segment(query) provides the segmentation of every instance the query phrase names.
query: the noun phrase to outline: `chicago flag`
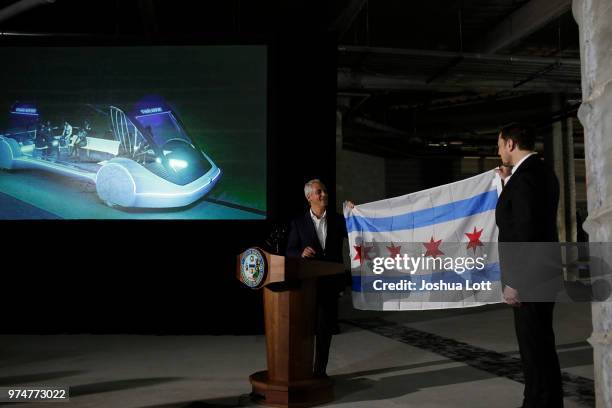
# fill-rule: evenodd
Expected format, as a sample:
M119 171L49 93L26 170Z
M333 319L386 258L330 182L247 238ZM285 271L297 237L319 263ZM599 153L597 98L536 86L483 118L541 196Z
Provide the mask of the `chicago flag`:
M501 189L501 182L495 171L491 170L471 178L394 198L358 205L351 209L344 207L344 214L348 233L352 278L353 306L359 309L372 310L415 310L466 307L501 302L501 290L499 266L496 245L498 232L495 221L495 208ZM434 270L415 270L410 274L403 271L385 271L380 274L372 274L373 259L377 257L394 257L406 254L411 257L432 258L480 257L486 261L484 270L470 270L458 272L445 268ZM460 282L465 286L467 281L487 279L492 282L492 289L486 292L465 290L453 292L415 291L377 291L372 289L374 280L394 283L401 282L404 278L414 281L419 287L421 281L436 282L440 279L451 282Z

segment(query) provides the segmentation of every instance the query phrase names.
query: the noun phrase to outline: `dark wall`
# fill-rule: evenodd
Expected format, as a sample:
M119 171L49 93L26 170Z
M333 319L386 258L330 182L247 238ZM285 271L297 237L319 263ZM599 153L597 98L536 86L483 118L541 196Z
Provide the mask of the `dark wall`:
M289 219L306 208L303 192L303 183L314 178L320 178L326 185L330 194L330 203L335 201L335 139L336 77L335 43L333 38L323 35L318 38L308 38L298 37L293 39L283 38L279 39L279 53L275 57L273 78L277 92L274 102L272 126L276 137L276 142L273 146L273 154L277 159L272 162L275 167L272 171L278 184L275 197L276 212L280 219Z
M304 21L293 25L291 20L301 15L299 8L281 12L291 14L266 28L265 37L270 44L269 175L269 220L264 222L172 222L118 222L112 221L0 222L0 241L3 257L0 305L7 320L0 330L4 333L185 333L243 334L262 332L262 312L261 292L242 288L235 278L236 255L249 246L263 245L274 224L285 222L306 208L302 190L304 181L317 176L325 181L334 200L335 162L336 45L334 38ZM216 32L215 42L224 36Z
M465 175L461 173L461 159L457 157L437 157L433 166L431 158L387 159L385 163L385 181L386 197L395 197L438 186L456 181L471 175Z

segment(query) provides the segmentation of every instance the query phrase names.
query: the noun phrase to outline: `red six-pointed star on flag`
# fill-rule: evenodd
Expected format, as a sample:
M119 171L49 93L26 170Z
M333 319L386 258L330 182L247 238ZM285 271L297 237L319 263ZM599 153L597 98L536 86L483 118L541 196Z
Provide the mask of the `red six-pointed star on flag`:
M389 257L394 258L398 255L400 255L401 246L394 246L393 242L392 244L391 242L391 246L387 248L389 252Z
M467 247L468 251L471 247L472 248L474 252L474 254L478 246L483 246L483 244L479 239L483 231L483 228L479 231L476 230L475 226L472 233L465 233L469 240Z
M374 247L358 246L353 246L356 252L356 254L353 260L359 260L360 264L364 264L362 263L367 259L371 259L369 258L368 258L368 254L373 248Z
M435 258L439 255L444 255L444 253L443 252L439 250L439 247L442 241L443 240L434 241L433 235L430 240L430 242L423 243L423 244L427 250L425 256L424 254L425 257L430 256L434 257Z

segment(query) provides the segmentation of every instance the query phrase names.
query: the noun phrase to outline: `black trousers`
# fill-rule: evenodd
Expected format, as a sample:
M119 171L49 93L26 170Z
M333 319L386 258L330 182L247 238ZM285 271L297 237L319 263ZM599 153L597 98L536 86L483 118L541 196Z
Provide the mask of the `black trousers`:
M313 371L315 375L326 375L326 370L329 358L329 352L331 344L332 334L339 334L338 319L338 300L339 294L337 278L334 280L324 278L319 280L317 287L316 316L315 325L315 351Z
M525 380L523 408L563 408L563 396L561 375L559 362L556 350L555 339L553 328L553 316L554 302L523 302L520 307L513 308L516 334L518 342Z

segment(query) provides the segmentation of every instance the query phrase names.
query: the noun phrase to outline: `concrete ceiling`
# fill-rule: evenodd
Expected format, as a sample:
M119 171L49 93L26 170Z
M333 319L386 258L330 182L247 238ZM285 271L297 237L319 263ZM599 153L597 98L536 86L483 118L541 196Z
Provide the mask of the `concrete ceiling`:
M580 69L577 26L570 12L571 0L437 0L417 1L395 0L376 1L360 0L259 0L208 0L204 2L189 0L57 0L51 4L39 6L3 22L0 17L0 32L59 32L116 35L212 34L218 36L239 34L243 37L264 35L275 27L308 35L315 32L335 33L338 47L338 107L343 113L345 142L372 152L380 145L382 155L398 146L428 146L452 138L460 150L486 154L485 146L495 139L498 125L516 120L529 121L545 128L552 120L574 115L580 99ZM18 2L14 0L0 0L0 10ZM579 125L575 135L582 137Z
M344 113L343 124L344 139L350 148L390 156L392 151L410 151L419 154L462 154L491 155L499 126L512 121L524 121L537 125L543 133L548 131L552 121L575 115L581 95L578 29L570 12L571 0L432 0L415 2L389 0L382 2L362 2L348 29L340 31L338 81L339 105ZM578 123L574 134L580 143L582 132ZM348 1L347 9L356 7Z

